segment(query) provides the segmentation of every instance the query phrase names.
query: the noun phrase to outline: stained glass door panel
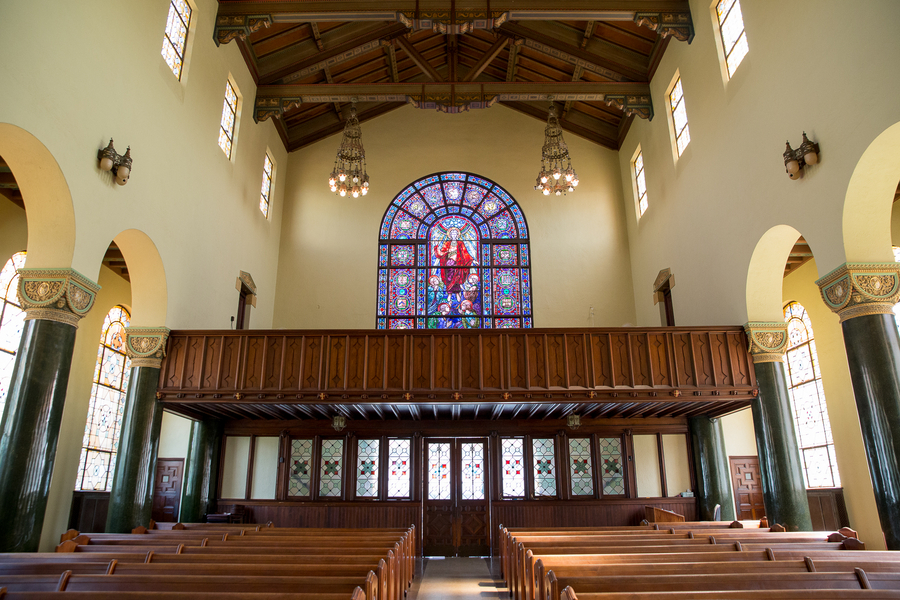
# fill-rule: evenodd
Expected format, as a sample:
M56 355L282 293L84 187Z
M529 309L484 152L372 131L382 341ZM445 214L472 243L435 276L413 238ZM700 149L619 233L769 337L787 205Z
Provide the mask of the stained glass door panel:
M487 442L483 439L427 439L424 445L426 471L424 521L424 552L426 556L465 556L486 555L490 554L487 470Z

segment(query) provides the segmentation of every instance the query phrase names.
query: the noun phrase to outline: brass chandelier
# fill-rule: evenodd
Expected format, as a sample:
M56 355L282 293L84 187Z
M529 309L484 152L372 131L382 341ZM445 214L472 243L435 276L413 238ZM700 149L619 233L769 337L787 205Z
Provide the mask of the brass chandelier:
M368 193L369 183L369 178L366 172L365 153L361 139L361 129L356 113L356 99L354 98L351 104L350 113L344 128L340 147L337 153L333 169L330 174L328 182L330 190L344 197L349 193L355 198Z
M563 138L552 95L549 99L551 101L547 125L545 129L545 140L542 149L542 165L534 189L546 195L553 193L557 196L564 195L568 192L574 192L579 181L572 165L567 146Z

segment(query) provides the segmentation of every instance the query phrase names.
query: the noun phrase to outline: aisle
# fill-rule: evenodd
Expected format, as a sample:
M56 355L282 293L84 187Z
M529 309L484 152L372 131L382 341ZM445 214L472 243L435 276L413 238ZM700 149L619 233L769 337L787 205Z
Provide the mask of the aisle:
M493 577L490 570L490 560L482 558L449 558L447 559L425 559L424 573L418 583L413 586L408 600L460 600L509 598L502 581Z

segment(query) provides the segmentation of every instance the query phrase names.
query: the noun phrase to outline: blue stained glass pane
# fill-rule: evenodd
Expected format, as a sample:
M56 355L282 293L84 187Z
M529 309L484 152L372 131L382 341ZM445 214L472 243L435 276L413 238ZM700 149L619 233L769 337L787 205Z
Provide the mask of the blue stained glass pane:
M467 176L463 173L445 173L440 176L442 181L465 181Z
M421 267L426 264L426 251L427 247L426 244L417 244L418 252L418 263Z
M512 329L521 327L520 320L517 318L496 318L494 322L497 329L506 328Z
M531 328L533 327L532 318L530 317L525 317L524 320L524 328Z
M396 245L391 248L391 266L415 266L415 246L411 245Z
M400 204L412 195L416 191L416 187L411 186L407 188L396 197L394 201L395 204Z
M426 224L422 224L419 228L417 239L423 239L427 236L428 227ZM433 219L434 215L429 215L429 218Z
M491 248L489 244L484 244L482 248L482 264L488 267L491 263L490 260L490 256Z
M486 319L483 319L483 327L487 329L493 328L492 327L492 319L488 318L484 318Z
M445 207L441 207L434 211L437 215L441 216L447 214L447 208Z
M384 318L378 318L377 321L377 329L385 329L386 327L386 319Z
M418 220L406 213L402 211L398 213L393 222L390 235L392 239L414 239Z
M479 230L483 238L489 238L491 237L489 228L488 228L487 224L482 224L480 225L479 226Z
M424 222L428 224L431 224L436 218L435 214L430 214L425 217Z
M479 208L480 213L487 218L491 217L504 207L502 203L495 195L491 194L486 197L486 198Z
M448 206L446 210L447 210L448 213L459 213L460 211L460 207L455 205L451 205L453 206Z
M380 236L381 239L387 239L390 233L392 220L398 209L396 206L391 206L386 213L383 221Z
M528 238L528 233L524 218L519 207L514 205L509 208L515 219L518 226L519 234L519 238Z
M495 299L494 314L499 315L506 315L521 314L520 303L520 295L518 269L495 269Z
M466 189L463 200L463 203L473 208L477 208L487 192L487 190L470 184Z
M389 313L392 315L407 315L411 316L415 314L415 270L411 269L392 269L390 272L389 303Z
M379 266L387 266L388 246L382 244L379 249Z
M386 314L387 282L388 278L388 270L384 269L379 269L378 282L378 315L382 316Z
M479 318L475 317L429 317L427 320L427 329L463 329L478 328Z
M407 200L403 207L405 210L419 218L424 218L430 210L423 199L418 195L414 195Z
M475 212L472 216L474 222L478 224L482 224L484 221L483 217L479 214Z
M507 204L513 203L513 199L508 195L505 190L497 186L491 192L502 200Z
M493 246L493 266L516 266L517 262L517 251L518 245L514 244L499 244Z
M517 237L516 233L516 229L508 212L503 212L489 221L492 237L496 239L508 239Z
M522 263L523 266L529 266L529 248L527 244L520 244L520 251Z
M417 302L416 303L417 307L416 314L423 314L425 311L425 293L426 287L425 282L427 270L421 268L418 272Z
M522 269L521 272L522 300L522 307L523 305L522 313L525 315L530 315L532 311L530 281L530 275L528 269Z
M491 269L482 269L483 295L484 306L492 306L492 284Z
M421 189L420 194L433 209L444 205L444 198L440 184L431 186Z
M475 214L473 210L469 208L460 208L459 211L461 214L472 217Z
M389 329L414 329L414 323L413 319L389 319Z
M416 319L416 327L419 329L424 329L426 328L425 323L425 319L424 317L420 317Z
M416 188L421 189L427 186L438 182L440 178L436 175L418 181L414 184Z
M443 183L444 196L447 203L459 204L463 202L463 197L464 183L454 182Z
M488 189L489 191L495 185L491 182L473 175L469 175L467 178L468 181L479 185Z

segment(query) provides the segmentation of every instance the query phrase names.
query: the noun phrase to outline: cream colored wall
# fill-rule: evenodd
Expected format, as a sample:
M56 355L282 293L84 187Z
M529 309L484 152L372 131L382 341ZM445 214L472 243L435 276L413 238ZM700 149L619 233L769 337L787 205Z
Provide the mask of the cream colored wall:
M637 497L659 497L661 492L657 435L633 435L633 442Z
M25 215L25 211L0 195L0 269L13 254L26 249L27 241L27 227Z
M213 0L197 0L185 81L178 82L160 56L169 0L133 0L111 4L102 0L29 2L14 0L0 7L0 55L16 58L0 63L0 76L6 83L0 99L0 120L27 130L46 146L58 162L70 189L75 211L76 244L72 267L95 279L106 247L121 230L140 228L154 241L162 257L168 291L168 312L164 322L141 324L173 327L228 328L239 298L233 282L241 269L251 273L260 291L252 322L258 327L271 327L283 199L282 170L287 164L287 154L271 121L255 125L251 113L256 88L235 43L217 47L212 39L217 3ZM228 160L217 144L226 78L232 75L244 99L233 160ZM130 144L134 161L131 180L121 188L97 167L96 153L112 136L120 153ZM265 148L269 148L278 167L270 217L267 221L257 209ZM28 23L41 23L41 27L24 27Z
M284 228L282 233L274 326L280 328L375 328L377 247L381 220L392 198L414 180L438 171L468 170L497 182L519 202L528 224L531 240L534 322L536 327L616 326L634 322L629 255L616 153L567 133L565 137L581 183L575 192L564 197L545 197L532 189L539 167L544 123L501 106L454 115L405 107L361 124L372 191L359 199L341 198L328 191L326 183L341 137L333 136L291 154L288 165ZM595 312L594 322L590 320L591 305Z
M721 419L727 456L758 456L752 412L751 408L746 409L723 417Z
M278 453L280 437L256 437L255 441L254 462L251 486L251 499L275 499L276 484L278 469Z
M666 478L667 495L670 497L677 496L683 492L692 490L686 438L685 434L667 434L662 436Z
M224 456L222 463L222 484L220 498L244 498L246 494L247 472L249 461L249 455L251 439L249 436L226 436Z
M841 227L843 202L851 173L864 150L879 134L900 119L900 79L884 76L884 57L900 56L900 39L893 33L900 18L900 3L889 0L855 3L851 9L841 0L800 0L788 3L743 2L742 9L750 51L729 82L722 82L709 0L690 1L696 36L691 44L671 41L651 84L656 115L652 122L636 118L619 154L631 254L637 318L639 325L656 325L660 320L651 295L651 285L660 269L670 266L678 284L672 291L678 325L737 324L748 321L745 300L747 269L755 244L769 227L782 223L794 226L806 237L819 261L820 276L844 262ZM666 119L665 90L677 69L681 74L691 139L683 157L673 161L669 126ZM800 182L787 179L781 155L786 137L796 148L804 130L821 145L821 160ZM648 213L637 221L629 164L638 144L642 146L649 201ZM837 32L816 44L814 53L784 54L804 32ZM834 73L840 73L842 90L867 90L858 107L849 112L834 84Z
M192 421L179 415L164 410L162 421L157 456L161 458L176 458L186 459L188 452Z
M839 318L823 302L815 282L817 275L815 260L811 260L789 274L783 281L784 302L797 301L805 307L811 321L838 465L851 527L858 530L860 538L872 549L884 549L884 542L879 521L860 428Z
M60 535L67 530L72 496L75 487L87 416L92 390L92 385L104 320L110 309L120 304L130 308L131 296L129 282L105 267L101 267L99 281L102 287L91 310L78 324L65 403L62 415L57 448L40 543L40 551L52 551L59 542Z

